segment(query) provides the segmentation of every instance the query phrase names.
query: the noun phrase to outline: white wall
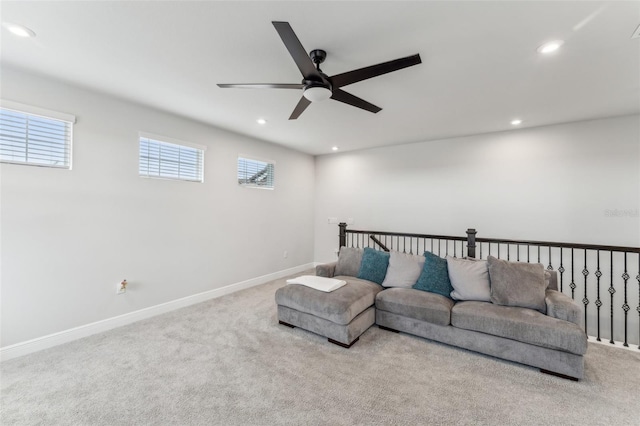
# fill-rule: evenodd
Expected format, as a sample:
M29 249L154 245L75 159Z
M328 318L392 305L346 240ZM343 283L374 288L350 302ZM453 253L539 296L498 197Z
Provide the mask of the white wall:
M479 236L488 237L640 246L640 116L636 115L418 143L316 157L315 259L320 262L335 259L333 251L337 246L338 226L327 224L327 217L355 218L354 229L380 230L465 236L466 228L476 228ZM631 210L631 214L614 217L607 216L606 210Z
M1 343L3 347L56 332L308 263L313 261L313 218L314 160L311 156L96 93L4 67L1 78L2 98L75 115L78 123L74 126L73 171L7 164L1 164ZM205 156L205 183L197 183L139 178L137 172L139 130L208 146ZM240 188L236 179L236 161L239 153L276 161L276 189L272 191ZM116 283L126 278L130 287L125 295L115 296Z

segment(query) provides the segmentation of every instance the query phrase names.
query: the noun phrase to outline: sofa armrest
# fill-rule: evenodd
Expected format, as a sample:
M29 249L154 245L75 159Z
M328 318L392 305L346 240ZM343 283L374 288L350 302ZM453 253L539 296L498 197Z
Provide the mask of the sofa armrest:
M545 302L547 309L547 315L555 318L573 323L581 327L583 326L583 312L580 304L568 296L556 290L546 290Z
M316 276L322 277L326 277L330 278L334 276L337 263L337 261L332 263L317 265L316 268Z

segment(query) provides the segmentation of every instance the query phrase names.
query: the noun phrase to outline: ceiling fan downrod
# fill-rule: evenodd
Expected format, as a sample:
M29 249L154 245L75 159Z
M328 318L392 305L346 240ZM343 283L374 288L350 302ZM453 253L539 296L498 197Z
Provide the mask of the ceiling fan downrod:
M320 64L324 62L326 58L326 51L325 51L321 49L313 49L309 54L310 57L312 61L316 66L316 69L320 72L322 72L320 68Z

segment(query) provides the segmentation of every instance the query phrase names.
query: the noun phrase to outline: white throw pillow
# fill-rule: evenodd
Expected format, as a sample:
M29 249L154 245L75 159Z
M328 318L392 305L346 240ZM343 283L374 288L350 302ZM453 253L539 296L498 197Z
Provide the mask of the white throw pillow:
M398 287L411 288L417 281L422 271L425 260L425 256L418 256L395 251L391 251L390 254L389 264L385 278L381 285L384 287Z
M460 259L448 256L446 257L449 276L451 284L454 289L451 293L451 297L456 300L485 301L491 301L490 281L487 261L483 260Z

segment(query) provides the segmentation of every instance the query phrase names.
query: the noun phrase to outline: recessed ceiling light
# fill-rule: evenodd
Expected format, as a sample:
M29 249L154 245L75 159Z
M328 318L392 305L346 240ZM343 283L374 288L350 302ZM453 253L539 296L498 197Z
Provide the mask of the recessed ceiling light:
M510 124L514 126L520 125L522 122L522 120L520 119L516 119L512 120Z
M257 123L261 125L263 125L267 123L266 119L260 118L256 120Z
M333 146L332 149L334 151L338 151L339 149L339 147L335 146Z
M29 37L35 37L36 35L34 31L22 25L4 22L3 25L6 29L16 36L28 38Z
M540 53L545 54L549 54L556 51L563 45L564 41L560 40L555 40L546 43L538 47L537 51Z

